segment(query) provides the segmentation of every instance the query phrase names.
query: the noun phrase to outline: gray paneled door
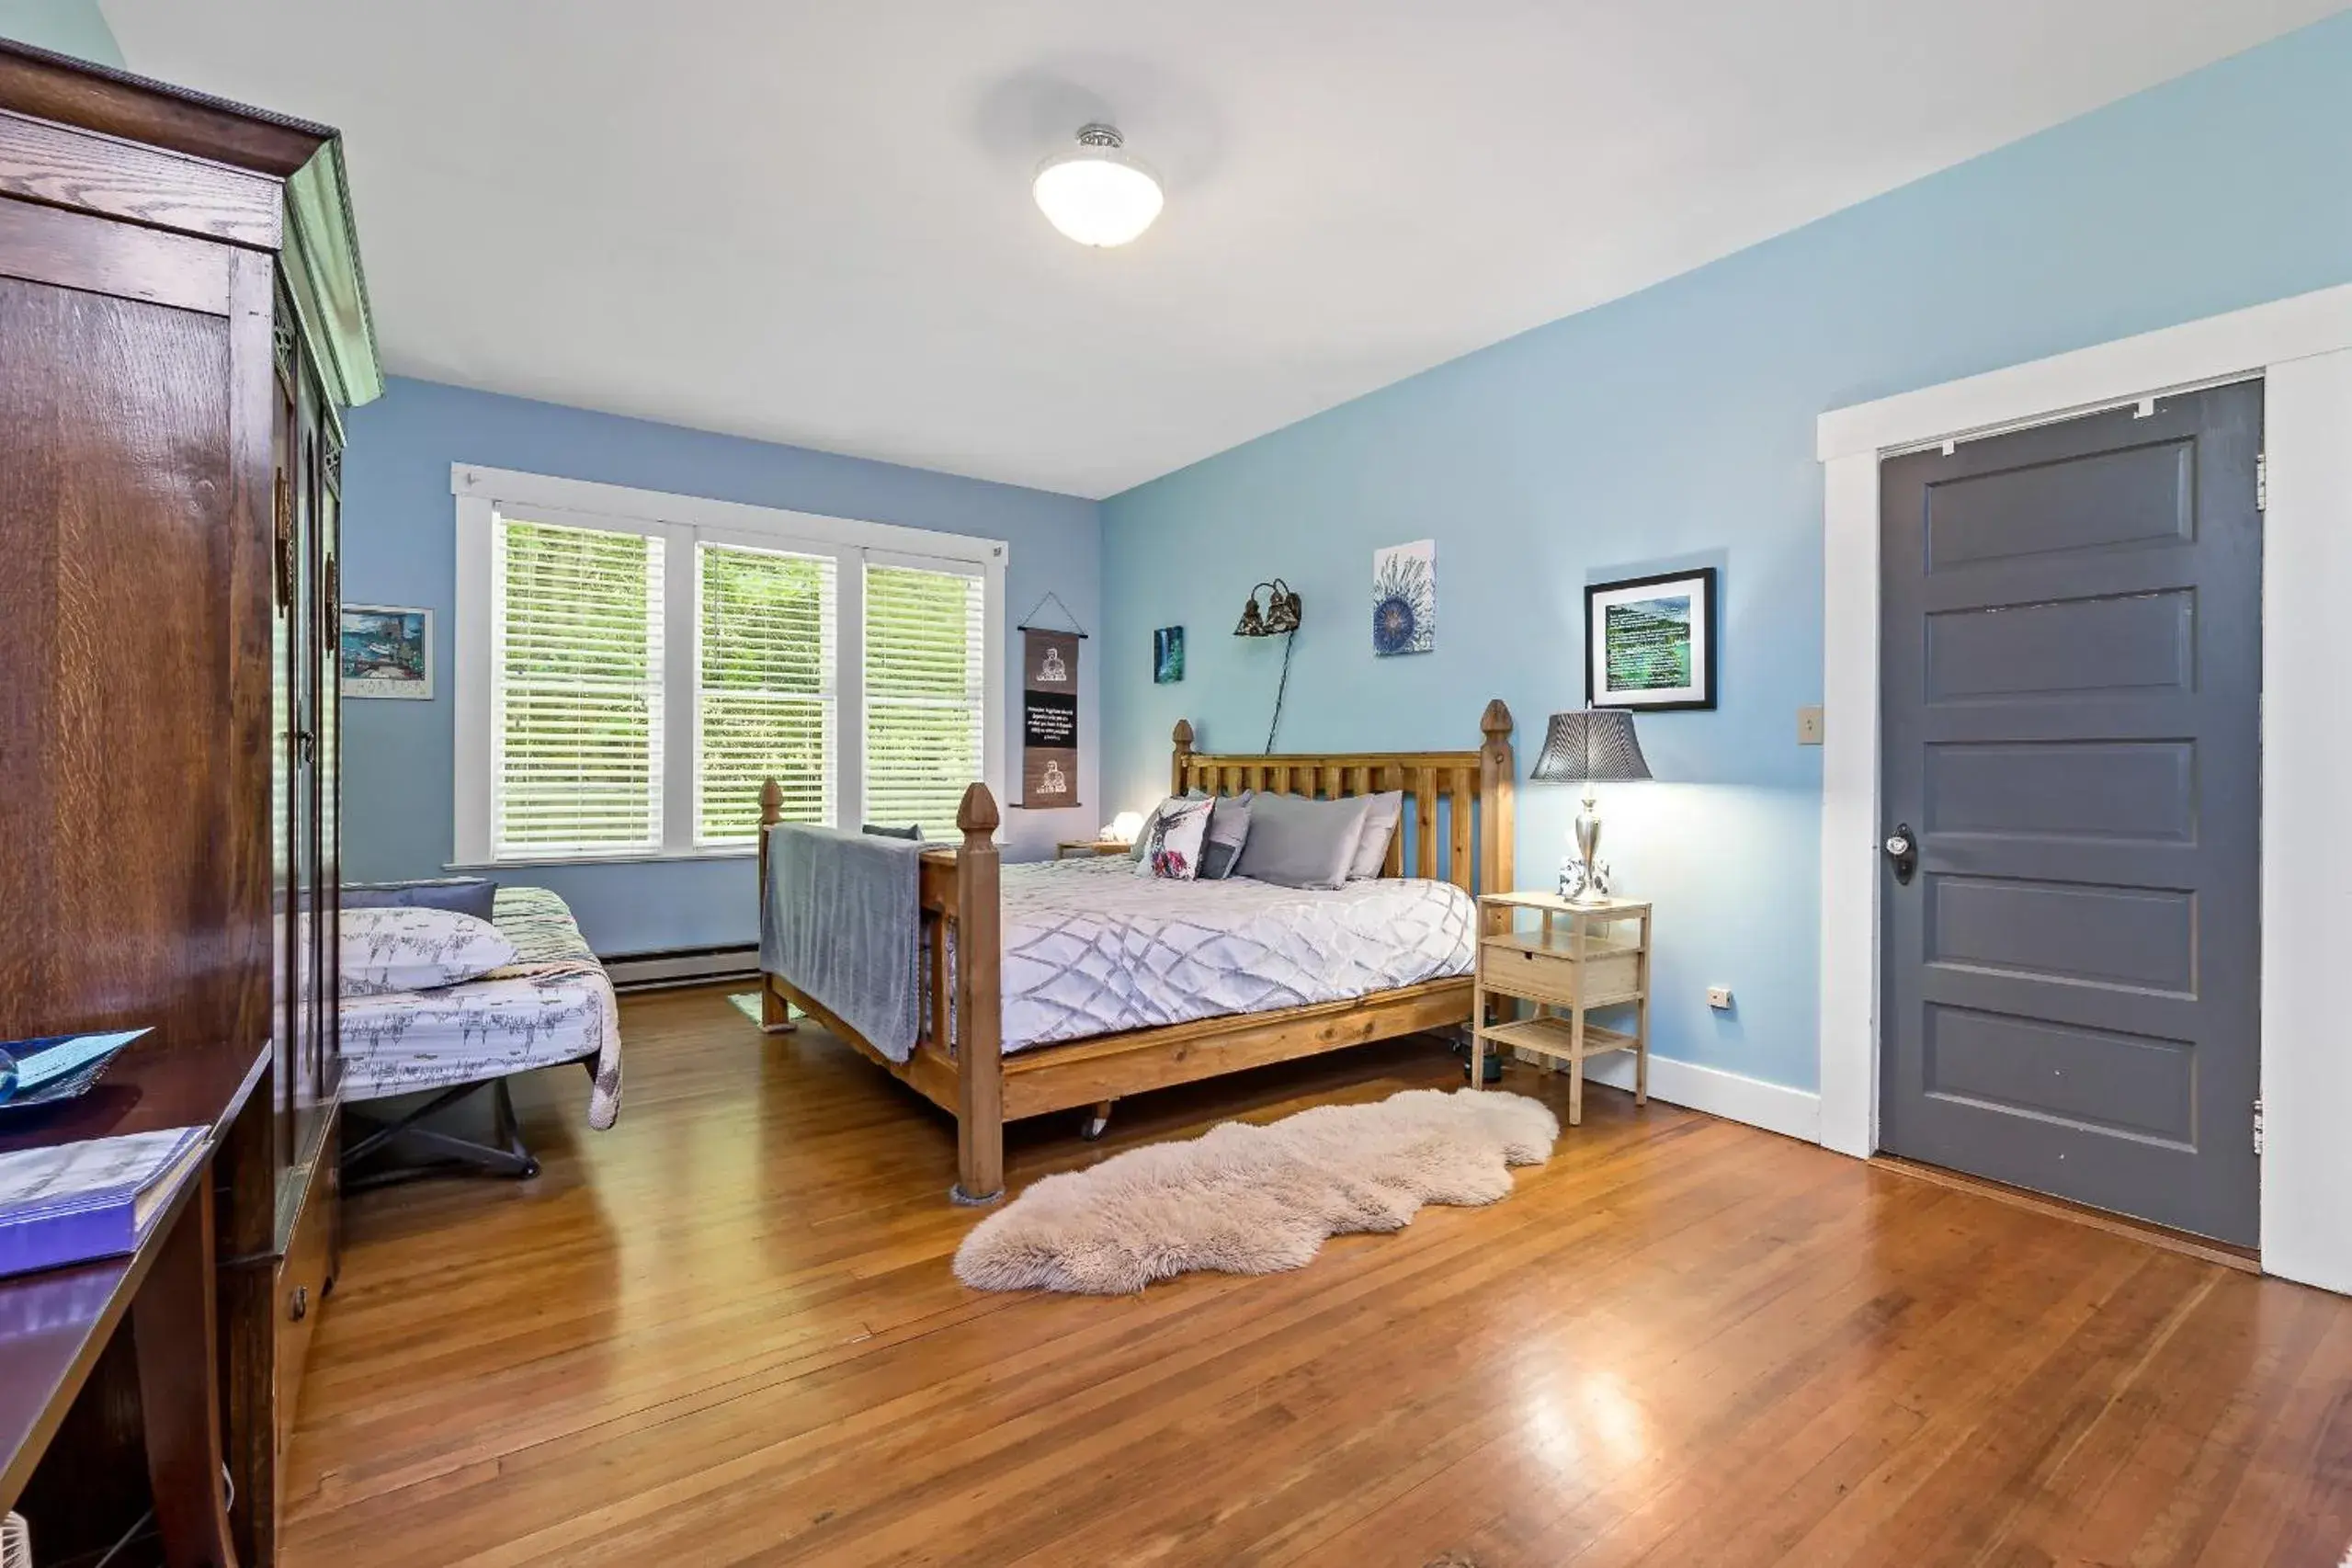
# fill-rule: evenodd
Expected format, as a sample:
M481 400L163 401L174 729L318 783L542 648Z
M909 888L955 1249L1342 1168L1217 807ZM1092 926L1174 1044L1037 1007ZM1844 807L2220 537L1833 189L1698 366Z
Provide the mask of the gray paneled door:
M2262 386L2253 381L2158 400L2150 414L2129 408L1888 460L1882 467L1882 883L1881 1145L1886 1151L2237 1244L2257 1242L2259 753ZM1917 864L1905 881L1897 829L1909 829Z

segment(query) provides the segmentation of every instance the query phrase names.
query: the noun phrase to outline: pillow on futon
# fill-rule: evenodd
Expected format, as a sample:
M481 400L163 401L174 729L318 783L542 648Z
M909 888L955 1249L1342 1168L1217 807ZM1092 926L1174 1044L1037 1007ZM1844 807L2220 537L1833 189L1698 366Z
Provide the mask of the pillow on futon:
M1365 797L1367 812L1349 875L1351 880L1379 878L1384 869L1391 842L1400 829L1403 790L1390 790Z
M862 831L865 835L893 837L910 840L921 840L922 833L919 824L908 824L903 827L870 824L862 825Z
M1370 803L1367 797L1325 801L1263 792L1251 802L1249 831L1233 874L1285 886L1329 890L1342 887L1349 876Z
M437 989L464 983L517 961L517 951L511 941L487 921L443 909L396 906L346 910L340 921L339 964L341 995L347 997Z
M358 884L345 883L340 890L340 905L345 911L383 907L438 908L468 915L485 922L492 919L498 883L478 877L462 877Z
M1138 875L1168 880L1195 881L1199 874L1202 849L1213 807L1210 800L1170 799L1163 802L1145 829L1146 854L1136 869Z

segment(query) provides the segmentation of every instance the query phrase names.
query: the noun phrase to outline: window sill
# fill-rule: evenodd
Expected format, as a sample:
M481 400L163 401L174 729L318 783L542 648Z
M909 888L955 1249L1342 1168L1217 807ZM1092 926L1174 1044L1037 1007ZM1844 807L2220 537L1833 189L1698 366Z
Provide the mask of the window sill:
M572 867L594 867L744 860L756 858L757 851L754 845L698 850L666 851L597 856L526 857L484 860L458 860L443 864L444 871L471 873Z

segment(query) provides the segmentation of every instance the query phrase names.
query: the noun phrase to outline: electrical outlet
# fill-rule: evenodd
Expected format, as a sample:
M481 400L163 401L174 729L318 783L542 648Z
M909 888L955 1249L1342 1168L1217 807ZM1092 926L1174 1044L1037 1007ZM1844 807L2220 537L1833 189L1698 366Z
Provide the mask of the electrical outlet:
M1710 986L1706 993L1710 1007L1718 1010L1730 1010L1733 1006L1733 992L1728 986Z
M1824 709L1818 705L1801 707L1798 715L1798 741L1801 745L1819 745L1824 744Z

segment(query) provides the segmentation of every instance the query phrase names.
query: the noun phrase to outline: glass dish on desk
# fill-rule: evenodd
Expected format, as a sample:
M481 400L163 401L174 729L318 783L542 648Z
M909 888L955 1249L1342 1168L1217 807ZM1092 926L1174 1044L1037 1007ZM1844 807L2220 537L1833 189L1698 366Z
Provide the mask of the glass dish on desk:
M114 1057L126 1046L151 1031L142 1028L125 1031L51 1037L0 1043L0 1114L69 1100L85 1093L98 1082Z

